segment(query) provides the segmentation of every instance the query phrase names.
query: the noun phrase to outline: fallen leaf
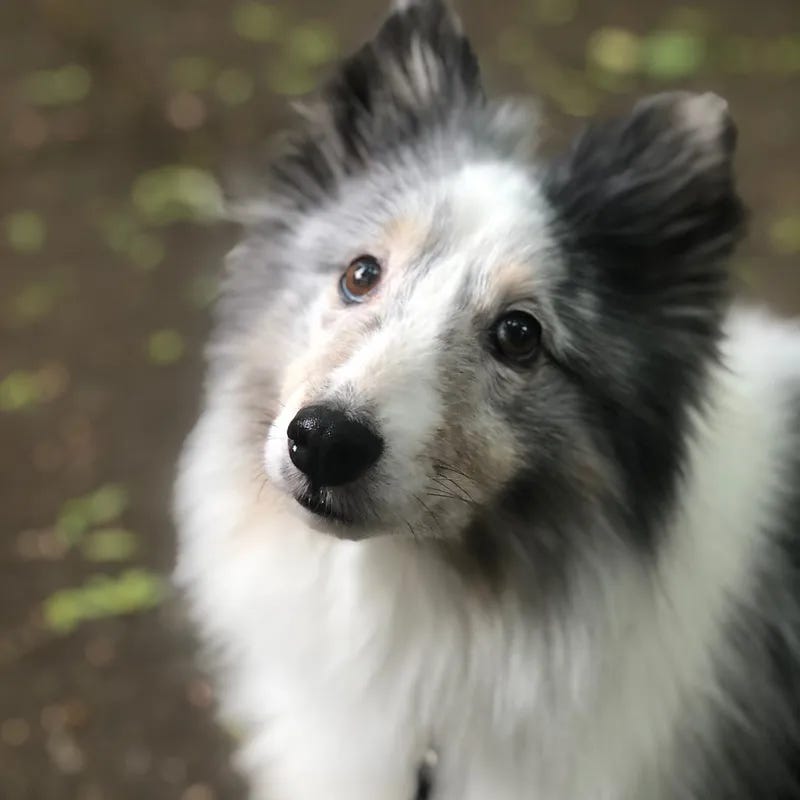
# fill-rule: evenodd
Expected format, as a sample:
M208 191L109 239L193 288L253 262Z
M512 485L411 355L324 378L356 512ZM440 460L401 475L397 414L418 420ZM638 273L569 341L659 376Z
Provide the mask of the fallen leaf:
M46 240L47 228L43 217L35 211L25 210L10 214L5 221L6 236L11 248L20 253L35 253L42 249Z
M222 71L215 80L214 88L217 95L226 105L235 106L244 104L253 96L255 88L255 82L252 76L243 70L235 68L229 68Z
M68 64L58 68L33 72L23 78L22 87L22 93L31 104L39 106L62 106L74 104L86 98L91 90L92 76L86 68L77 64Z
M158 365L168 365L177 362L183 355L185 350L185 346L183 338L177 331L166 329L153 333L148 340L148 354L151 362Z
M280 37L282 30L280 15L278 11L274 6L256 2L245 2L237 4L234 9L232 17L233 28L237 35L246 40L259 43L275 41Z
M112 562L129 560L137 551L139 547L139 540L136 534L121 528L104 528L90 533L85 537L81 545L83 555L87 560L97 562Z
M587 55L590 65L613 74L627 75L635 72L639 67L641 58L642 44L640 37L627 29L607 27L598 30L590 36L587 45Z
M294 59L311 66L318 66L329 62L335 58L339 51L338 42L335 31L328 25L321 23L307 24L293 29L288 37L287 44L288 51Z
M775 250L782 254L793 254L800 253L800 211L785 214L774 221L771 225L769 231L770 239Z
M165 225L180 221L192 220L196 221L211 219L219 215L223 202L222 192L217 182L211 174L199 168L179 165L168 165L145 173L137 178L132 188L132 200L139 214L147 221L154 224Z
M662 80L674 80L688 77L698 72L705 62L706 52L706 43L702 36L693 32L677 30L662 30L654 33L644 39L642 51L642 68L644 73L650 77Z
M160 576L143 569L131 569L116 577L94 576L83 586L65 589L56 592L45 600L42 608L45 625L52 631L64 634L72 632L81 624L90 620L136 613L157 607L162 601L166 593L166 584Z

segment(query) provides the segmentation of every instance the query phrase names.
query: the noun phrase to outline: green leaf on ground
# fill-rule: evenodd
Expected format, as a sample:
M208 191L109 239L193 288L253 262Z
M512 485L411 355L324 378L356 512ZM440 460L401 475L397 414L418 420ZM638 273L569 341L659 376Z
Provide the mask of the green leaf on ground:
M706 43L704 37L694 32L678 30L662 30L649 35L644 39L642 51L642 68L644 73L650 77L661 80L674 80L688 77L698 72L704 66L706 55Z
M31 210L23 210L11 214L5 218L5 232L9 245L17 252L26 254L38 252L42 249L46 241L47 231L46 223L40 214Z
M232 26L238 36L246 40L259 43L276 41L282 34L281 16L276 6L258 2L241 2L235 6L232 16Z
M255 82L252 76L243 70L236 68L228 68L219 73L215 81L214 88L217 95L226 105L235 106L242 105L251 99L255 90Z
M157 607L163 600L166 594L166 583L159 575L143 569L131 569L116 577L95 576L82 586L57 591L43 602L43 615L46 626L55 633L68 634L87 621L141 612Z
M63 505L56 523L56 531L63 541L72 546L80 543L91 527L98 525L107 525L119 519L129 504L129 495L127 489L119 484L107 484L86 495L69 499Z
M55 363L45 365L37 370L15 370L10 373L0 380L0 411L9 412L20 411L36 405L50 401L62 394L69 381L69 374L62 364Z
M40 403L42 394L36 373L23 370L17 370L12 372L0 381L0 411L10 412L24 409Z
M642 49L642 43L640 37L628 30L620 28L606 27L598 30L590 36L587 46L587 58L590 65L603 71L617 75L628 75L636 72L640 64Z
M800 253L800 211L791 213L787 213L772 222L769 231L770 239L773 247L776 251L782 254L793 254Z
M148 341L148 357L151 362L160 366L173 364L181 359L185 351L185 345L183 337L176 331L168 329L153 332Z
M311 66L318 66L330 62L338 55L339 49L338 41L335 31L328 25L320 22L296 27L290 32L287 43L288 52L292 58Z
M83 554L87 560L97 562L113 562L129 560L139 550L139 540L136 534L121 528L104 528L87 534L81 545Z
M535 7L535 12L537 20L541 23L549 25L560 25L568 23L575 18L578 8L578 0L536 0Z
M199 168L179 165L167 165L140 175L134 183L131 192L134 205L141 216L149 223L163 225L189 220L196 221L208 220L219 215L223 202L222 192L215 178L208 172Z
M127 251L127 255L136 266L146 270L154 269L162 263L166 254L165 248L161 240L155 235L148 233L138 233L132 237L128 244Z
M15 295L10 300L7 307L8 316L12 325L22 326L34 323L47 317L54 309L64 290L63 282L57 277L33 281L25 286Z
M276 94L287 96L296 96L310 93L315 87L317 83L317 78L314 72L308 65L293 61L283 60L271 64L265 74L268 87Z
M22 81L22 93L31 104L44 107L53 107L70 105L79 102L87 97L91 89L92 83L92 76L86 68L77 64L68 64L58 68L47 70L41 70L28 74Z

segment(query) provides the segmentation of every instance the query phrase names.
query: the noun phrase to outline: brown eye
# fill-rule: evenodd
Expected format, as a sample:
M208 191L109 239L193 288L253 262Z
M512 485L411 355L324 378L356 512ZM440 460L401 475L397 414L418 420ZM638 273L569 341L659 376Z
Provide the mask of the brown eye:
M340 279L340 292L346 303L362 303L378 284L381 277L381 267L378 261L373 256L365 255L359 257L352 262Z
M526 365L532 362L539 353L542 331L540 323L530 314L520 311L512 311L499 319L494 326L494 336L497 353L504 360Z

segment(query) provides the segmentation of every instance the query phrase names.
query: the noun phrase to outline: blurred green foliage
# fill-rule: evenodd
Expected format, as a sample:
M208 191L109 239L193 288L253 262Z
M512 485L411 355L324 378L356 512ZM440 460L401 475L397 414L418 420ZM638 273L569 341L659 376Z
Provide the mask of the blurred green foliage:
M244 70L235 68L228 68L219 73L214 84L214 88L217 95L225 104L232 106L241 105L249 101L255 93L255 79Z
M220 214L223 204L222 192L216 180L209 172L196 167L171 164L144 173L135 180L131 192L131 196L134 206L143 220L151 224L164 225L182 221L201 221L215 218Z
M64 503L57 519L56 530L61 539L68 545L73 546L80 544L86 534L93 526L104 525L114 522L124 513L129 503L129 495L125 487L119 484L107 484L86 495L70 499Z
M790 212L784 214L772 222L769 231L772 244L776 251L782 254L796 254L800 253L800 210L796 211Z
M5 221L5 227L6 237L11 248L20 253L35 253L40 251L46 243L47 227L44 219L38 212L31 210L23 210L10 214Z
M12 372L0 381L0 411L16 411L39 403L42 398L41 388L36 373L22 370L17 370Z
M172 364L180 360L185 351L185 345L183 337L176 330L164 329L153 333L149 338L147 351L149 359L152 363L162 366Z
M276 41L281 35L283 31L281 14L275 6L257 2L244 2L236 5L233 11L232 18L233 29L243 39L260 43Z
M134 533L125 529L124 528L103 528L89 533L81 543L82 554L87 560L97 562L105 562L126 561L133 557L139 549L139 537Z
M587 44L587 59L590 67L598 68L613 74L627 75L636 72L640 66L642 54L642 42L640 37L628 30L620 28L605 27L597 30L589 38Z
M56 592L44 601L42 608L45 625L54 632L64 634L71 632L82 623L90 620L124 615L154 608L161 603L166 593L165 581L159 576L144 569L130 569L115 577L100 575L92 577L85 585Z
M23 95L32 105L46 107L64 106L76 103L85 99L91 90L92 82L92 76L86 68L78 64L68 64L55 69L41 70L30 73L23 79L21 87Z
M328 63L339 55L339 48L338 39L334 30L329 24L319 23L301 25L292 29L287 39L286 46L291 57L308 66L318 66Z
M665 81L673 81L688 77L698 72L704 65L706 57L706 43L701 35L689 31L671 30L662 30L647 36L643 41L641 62L643 72L652 78Z
M573 20L578 11L578 0L534 0L534 9L537 21L546 25L563 25Z
M54 399L63 392L69 379L68 373L61 364L52 363L35 370L14 369L0 381L0 411L7 412L21 411Z

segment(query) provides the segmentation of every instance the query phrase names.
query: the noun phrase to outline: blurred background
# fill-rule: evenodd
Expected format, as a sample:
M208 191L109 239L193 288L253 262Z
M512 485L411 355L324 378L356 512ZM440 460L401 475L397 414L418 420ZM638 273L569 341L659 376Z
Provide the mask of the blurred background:
M244 795L229 763L230 738L212 722L213 693L193 663L193 645L167 584L175 545L168 509L175 457L197 411L204 339L220 261L237 231L212 220L226 182L258 157L270 136L290 122L287 99L307 92L338 58L368 35L386 9L382 0L277 0L1 0L0 5L0 622L0 796L5 800L234 800ZM675 87L712 89L728 97L740 130L739 167L743 192L754 212L752 234L734 264L739 290L787 314L800 311L800 13L799 0L710 0L696 5L654 0L462 0L460 8L483 59L487 83L496 90L540 96L544 107L543 147L557 147L585 116L621 109L637 94Z

